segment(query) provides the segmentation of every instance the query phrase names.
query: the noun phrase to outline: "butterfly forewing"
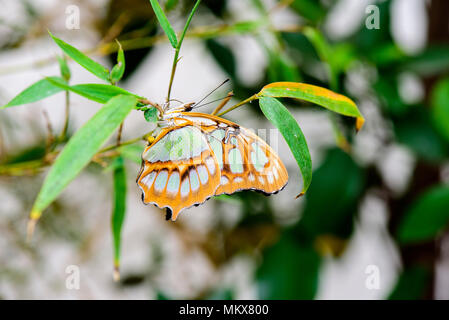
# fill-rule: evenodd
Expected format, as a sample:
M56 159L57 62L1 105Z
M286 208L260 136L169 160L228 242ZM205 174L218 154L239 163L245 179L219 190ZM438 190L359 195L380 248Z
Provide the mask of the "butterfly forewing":
M183 209L203 202L213 195L220 182L220 173L217 161L203 133L196 127L189 125L163 129L154 142L143 151L143 164L137 182L143 193L143 200L145 204L152 203L161 208L167 207L172 213L172 220L176 220L178 214Z

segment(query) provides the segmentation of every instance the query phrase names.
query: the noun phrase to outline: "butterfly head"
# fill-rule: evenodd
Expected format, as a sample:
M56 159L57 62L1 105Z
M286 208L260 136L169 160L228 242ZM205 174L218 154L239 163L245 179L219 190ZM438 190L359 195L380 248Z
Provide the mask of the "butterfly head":
M189 102L191 103L184 103L180 105L174 107L170 107L168 103L164 103L161 107L161 105L155 105L158 110L158 118L157 125L159 128L163 128L174 125L173 124L173 118L174 118L180 115L180 113L184 112L188 112L192 110L195 104L194 102Z

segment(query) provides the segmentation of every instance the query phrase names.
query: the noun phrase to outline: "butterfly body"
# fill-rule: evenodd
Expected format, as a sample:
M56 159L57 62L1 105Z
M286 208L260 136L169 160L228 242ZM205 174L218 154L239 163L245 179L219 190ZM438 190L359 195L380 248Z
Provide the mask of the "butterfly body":
M203 203L212 196L223 194L230 194L243 190L254 190L269 194L278 192L287 184L288 174L282 162L272 149L261 139L249 130L223 118L207 114L194 112L185 112L183 108L178 108L164 113L159 123L160 130L153 142L146 147L142 155L142 166L137 181L142 193L142 199L145 204L153 204L161 208L168 208L173 222L183 209Z

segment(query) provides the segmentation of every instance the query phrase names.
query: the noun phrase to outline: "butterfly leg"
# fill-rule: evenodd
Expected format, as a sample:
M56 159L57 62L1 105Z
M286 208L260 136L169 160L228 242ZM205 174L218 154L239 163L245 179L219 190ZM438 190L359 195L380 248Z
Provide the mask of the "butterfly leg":
M216 115L229 101L233 96L233 91L230 91L227 95L222 101L215 109L211 114L212 115Z

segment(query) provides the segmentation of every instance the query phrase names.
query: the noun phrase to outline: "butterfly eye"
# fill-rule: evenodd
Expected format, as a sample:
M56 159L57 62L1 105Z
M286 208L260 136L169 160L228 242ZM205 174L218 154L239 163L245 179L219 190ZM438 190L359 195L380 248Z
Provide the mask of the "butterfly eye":
M192 110L193 109L193 105L196 104L192 102L192 103L185 104L184 107L184 111L188 112Z

